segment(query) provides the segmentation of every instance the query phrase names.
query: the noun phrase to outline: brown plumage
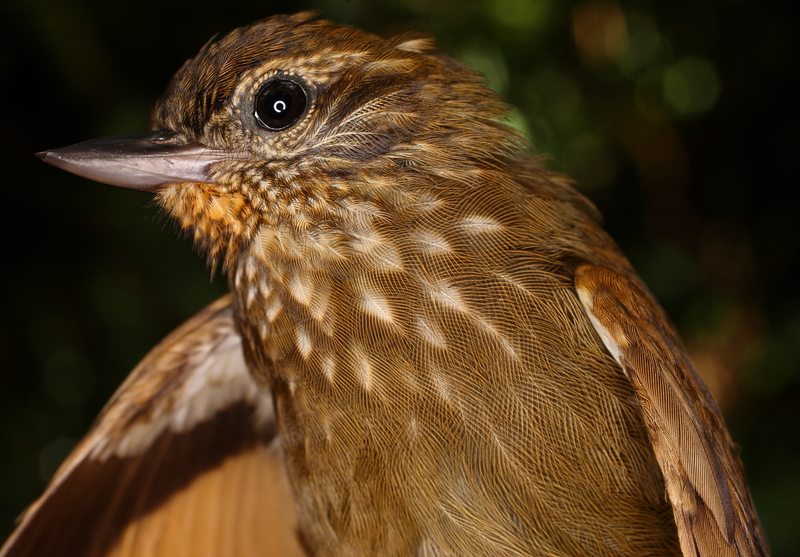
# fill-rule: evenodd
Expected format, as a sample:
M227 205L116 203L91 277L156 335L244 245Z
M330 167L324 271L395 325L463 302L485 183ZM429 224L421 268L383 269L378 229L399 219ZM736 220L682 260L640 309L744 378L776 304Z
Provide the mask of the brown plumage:
M724 422L666 317L598 222L596 210L563 179L531 158L522 139L501 121L505 107L474 72L433 49L430 40L409 34L389 40L303 15L275 17L231 33L183 65L155 110L152 135L87 144L43 154L46 161L103 182L156 191L159 203L228 276L232 294L197 316L155 349L133 373L16 531L0 555L306 555L325 556L614 555L757 556L769 553Z

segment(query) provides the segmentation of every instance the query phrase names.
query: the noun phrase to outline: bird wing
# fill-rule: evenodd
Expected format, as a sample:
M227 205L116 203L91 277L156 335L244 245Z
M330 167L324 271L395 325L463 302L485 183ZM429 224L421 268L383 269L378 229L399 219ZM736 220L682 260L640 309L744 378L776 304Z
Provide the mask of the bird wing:
M594 265L583 265L575 271L575 284L578 295L598 335L633 385L656 457L664 477L667 495L672 505L684 557L760 556L768 554L767 543L761 536L757 517L745 483L742 466L719 410L695 371L679 339L661 309L642 285L616 272Z
M17 528L0 552L0 557L63 555L86 557L134 555L140 557L304 555L297 538L295 512L276 432L271 394L253 380L245 364L240 337L234 324L230 295L215 302L172 333L144 358L114 395L91 430L59 468L43 496L24 513Z

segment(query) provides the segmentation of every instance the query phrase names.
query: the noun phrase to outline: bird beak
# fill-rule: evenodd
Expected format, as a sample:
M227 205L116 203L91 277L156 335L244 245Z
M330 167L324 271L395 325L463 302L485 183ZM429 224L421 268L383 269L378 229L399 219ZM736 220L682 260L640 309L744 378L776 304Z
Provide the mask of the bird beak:
M58 149L37 153L38 157L50 164L80 176L103 183L124 188L154 192L169 183L195 182L215 184L215 179L208 175L210 165L232 159L247 160L250 154L211 149L199 143L187 143L172 132L158 131L101 138Z

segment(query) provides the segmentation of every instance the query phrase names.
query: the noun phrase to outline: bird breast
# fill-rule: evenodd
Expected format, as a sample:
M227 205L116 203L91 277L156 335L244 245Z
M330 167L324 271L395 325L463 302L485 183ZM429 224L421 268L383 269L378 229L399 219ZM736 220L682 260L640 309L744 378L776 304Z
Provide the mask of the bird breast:
M524 554L540 539L564 536L556 508L568 507L568 515L588 527L615 522L621 544L642 528L658 533L671 516L631 386L595 337L564 266L557 258L537 248L553 230L545 218L550 211L571 209L563 202L541 200L519 188L436 189L427 180L397 196L378 196L382 186L371 183L368 195L350 185L347 195L316 200L316 210L325 205L325 218L312 220L300 215L309 202L296 202L293 215L261 223L236 260L230 277L250 367L272 388L290 474L304 521L304 534L323 546L337 540L336 550L365 555L384 554L379 548L416 552L424 543L457 554L481 548L485 554ZM529 224L532 202L544 222ZM507 547L499 548L485 533L495 531ZM654 524L632 524L628 517L639 514ZM497 197L491 205L481 203L487 189Z

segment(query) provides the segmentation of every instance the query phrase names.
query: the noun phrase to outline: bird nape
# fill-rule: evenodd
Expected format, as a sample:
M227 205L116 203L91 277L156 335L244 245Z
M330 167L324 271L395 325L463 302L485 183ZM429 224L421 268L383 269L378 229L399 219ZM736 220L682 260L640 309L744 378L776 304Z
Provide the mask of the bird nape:
M152 191L162 207L228 277L231 293L202 311L160 343L131 374L6 542L1 557L29 555L171 555L457 556L610 555L760 556L769 554L736 451L719 411L658 304L598 222L597 211L565 178L538 163L521 137L502 122L506 107L472 70L435 50L429 38L409 33L388 40L303 13L265 19L209 44L179 70L156 108L151 133L103 139L39 154L47 162L102 183Z

